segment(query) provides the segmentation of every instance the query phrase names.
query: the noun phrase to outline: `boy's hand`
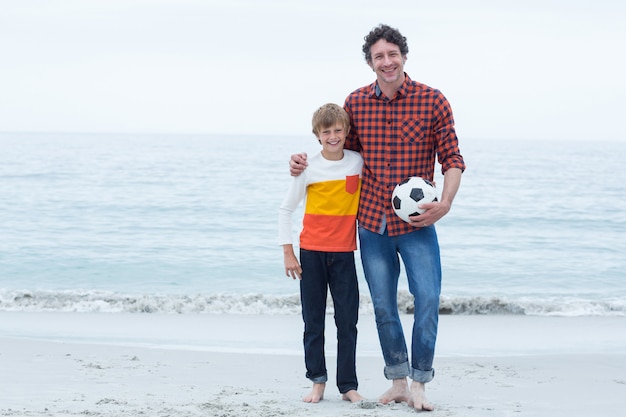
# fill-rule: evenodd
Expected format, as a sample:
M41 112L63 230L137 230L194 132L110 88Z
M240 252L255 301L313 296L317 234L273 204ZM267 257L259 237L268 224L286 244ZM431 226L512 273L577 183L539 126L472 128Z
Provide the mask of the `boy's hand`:
M307 153L301 153L299 154L295 154L291 155L291 158L289 162L290 172L291 176L299 176L306 168L308 164L307 159Z
M298 262L297 261L294 263L289 265L285 264L285 268L286 274L289 278L290 277L295 280L296 279L301 280L302 278L302 269Z
M284 264L285 268L286 276L290 277L295 280L295 279L302 280L302 269L294 253L285 252L284 257Z

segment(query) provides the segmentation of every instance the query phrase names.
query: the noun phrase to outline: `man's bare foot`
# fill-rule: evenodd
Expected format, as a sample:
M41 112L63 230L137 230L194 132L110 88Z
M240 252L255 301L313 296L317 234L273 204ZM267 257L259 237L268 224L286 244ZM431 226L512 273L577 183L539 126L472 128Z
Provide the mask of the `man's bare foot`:
M323 400L323 396L325 388L325 383L314 383L313 387L311 391L307 396L303 397L303 401L309 403L317 403Z
M410 388L410 397L408 401L408 405L416 409L416 410L433 411L435 407L426 399L425 392L425 384L421 382L412 381Z
M388 404L394 402L398 403L408 401L410 397L409 396L410 393L406 378L402 378L398 379L394 379L392 383L392 387L388 390L380 397L379 402L383 404Z
M342 399L346 401L349 401L353 403L362 401L365 399L355 390L350 390L343 394L342 395Z

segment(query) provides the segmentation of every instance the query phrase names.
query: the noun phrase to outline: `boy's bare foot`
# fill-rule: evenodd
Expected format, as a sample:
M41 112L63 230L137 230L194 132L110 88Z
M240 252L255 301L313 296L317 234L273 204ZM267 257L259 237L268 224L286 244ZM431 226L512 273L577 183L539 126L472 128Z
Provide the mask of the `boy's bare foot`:
M350 390L343 394L342 395L342 399L346 401L349 401L353 403L362 401L365 399L355 390Z
M410 397L408 401L408 405L416 409L416 410L433 411L435 407L425 398L425 384L417 381L412 381L410 389Z
M317 403L323 400L323 396L325 388L325 383L314 383L314 384L311 391L307 396L303 397L303 401L309 403Z
M394 379L392 383L392 387L388 390L380 397L379 402L383 404L388 404L394 402L398 403L406 401L408 402L410 396L409 388L405 377L399 379Z

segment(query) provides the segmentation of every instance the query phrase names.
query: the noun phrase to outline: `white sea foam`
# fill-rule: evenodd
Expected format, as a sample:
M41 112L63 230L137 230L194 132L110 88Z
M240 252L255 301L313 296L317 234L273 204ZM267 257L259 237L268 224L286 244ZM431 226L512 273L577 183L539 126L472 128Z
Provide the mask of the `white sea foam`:
M0 311L63 312L144 313L202 314L278 314L295 315L300 314L300 304L299 295L229 294L167 295L162 294L144 295L134 295L97 291L50 291L0 290ZM483 315L506 314L518 315L605 316L626 316L626 301L619 299L602 301L578 299L531 300L525 299L512 300L502 298L470 297L441 297L440 314L463 315ZM398 294L399 310L401 314L413 314L413 298L406 290L400 290ZM361 294L360 308L361 314L373 314L373 309L369 295ZM329 296L328 315L333 313L332 301Z

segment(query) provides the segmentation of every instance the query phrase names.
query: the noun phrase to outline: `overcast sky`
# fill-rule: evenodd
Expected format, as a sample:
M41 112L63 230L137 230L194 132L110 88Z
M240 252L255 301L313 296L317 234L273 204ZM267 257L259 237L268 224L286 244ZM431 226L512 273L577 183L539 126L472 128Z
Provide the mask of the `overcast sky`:
M342 103L349 92L375 79L361 54L362 39L376 24L385 23L400 29L410 42L406 70L413 79L442 90L453 106L459 136L477 138L562 139L626 139L624 124L626 108L626 2L605 0L447 1L398 0L394 2L362 0L271 1L239 0L0 0L0 131L52 132L81 132L309 135L311 113L324 102Z

